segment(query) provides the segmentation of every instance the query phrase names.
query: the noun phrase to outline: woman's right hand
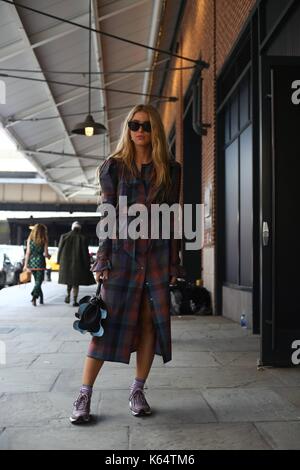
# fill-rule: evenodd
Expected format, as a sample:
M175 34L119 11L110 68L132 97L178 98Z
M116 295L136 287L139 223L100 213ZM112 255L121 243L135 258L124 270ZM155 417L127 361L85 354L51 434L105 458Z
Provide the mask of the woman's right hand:
M104 271L96 272L96 280L98 283L100 279L104 280L108 279L108 276L109 270L102 270Z

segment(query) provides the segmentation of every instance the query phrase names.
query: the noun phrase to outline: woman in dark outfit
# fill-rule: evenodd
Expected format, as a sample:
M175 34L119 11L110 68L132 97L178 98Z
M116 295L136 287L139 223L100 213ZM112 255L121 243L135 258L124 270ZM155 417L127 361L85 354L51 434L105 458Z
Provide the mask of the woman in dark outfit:
M102 278L101 295L107 306L108 316L104 323L104 335L100 337L93 337L89 346L84 368L82 385L70 419L72 423L88 422L90 418L90 404L93 385L104 362L109 361L129 363L131 352L136 351L136 377L130 388L129 407L134 416L148 415L152 413L144 394L144 384L149 374L155 354L160 355L165 363L171 360L170 298L169 285L185 274L184 268L180 266L179 249L180 240L174 238L174 223L171 218L171 238L150 238L117 237L121 226L118 207L121 203L119 196L127 196L128 213L132 204L138 203L147 208L147 216L139 218L142 225L148 216L148 232L151 236L151 204L160 204L164 202L170 206L179 202L181 171L181 164L170 160L164 129L160 116L156 109L149 105L139 105L133 108L125 120L121 137L115 153L102 164L99 171L102 203L109 203L116 208L116 238L101 238L96 262L91 269L96 273L96 279ZM131 216L127 215L125 219L129 225Z
M31 303L36 307L36 301L39 297L40 301L40 304L43 304L43 294L41 286L44 278L46 267L45 257L50 258L48 251L48 240L47 227L42 224L36 224L33 228L27 241L26 255L25 256L24 270L30 269L33 274L35 281L35 285L31 293L32 297Z

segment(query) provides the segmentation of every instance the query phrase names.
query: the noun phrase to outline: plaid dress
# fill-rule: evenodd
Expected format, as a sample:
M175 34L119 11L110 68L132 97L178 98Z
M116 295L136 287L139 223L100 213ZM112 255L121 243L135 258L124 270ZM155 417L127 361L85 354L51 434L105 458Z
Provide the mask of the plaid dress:
M103 281L101 288L101 295L107 306L108 318L103 322L104 334L101 338L93 337L90 343L87 355L92 358L116 362L129 363L131 352L137 350L139 334L139 315L143 289L147 290L156 332L155 354L162 356L164 364L171 360L170 294L169 285L171 276L181 277L185 275L185 270L180 264L179 251L180 239L163 239L139 238L135 240L129 236L124 239L118 238L118 230L116 239L107 238L100 241L97 259L92 268L94 272L109 269L108 279ZM154 200L154 187L151 183L151 176L155 166L152 161L143 165L139 174L136 164L136 177L127 179L124 170L125 165L118 159L110 157L102 165L100 171L100 179L102 203L110 203L116 207L119 195L126 195L128 208L134 203L141 203L147 206L149 217L148 226L150 226L150 216L151 204ZM179 202L181 167L180 163L170 161L170 165L172 184L171 199L170 203ZM116 210L117 220L117 228L119 225L118 210ZM130 224L130 216L127 216L127 223Z

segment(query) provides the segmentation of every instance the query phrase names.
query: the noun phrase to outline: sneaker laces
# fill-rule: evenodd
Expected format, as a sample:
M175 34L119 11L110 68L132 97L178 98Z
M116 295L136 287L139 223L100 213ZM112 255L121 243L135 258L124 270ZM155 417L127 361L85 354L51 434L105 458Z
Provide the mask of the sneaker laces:
M73 404L76 408L76 409L82 411L83 409L84 411L87 406L90 398L88 394L81 391L78 397Z
M133 402L134 407L137 403L142 404L142 406L148 406L148 404L144 395L144 391L141 389L137 389L133 392L132 393L130 398Z

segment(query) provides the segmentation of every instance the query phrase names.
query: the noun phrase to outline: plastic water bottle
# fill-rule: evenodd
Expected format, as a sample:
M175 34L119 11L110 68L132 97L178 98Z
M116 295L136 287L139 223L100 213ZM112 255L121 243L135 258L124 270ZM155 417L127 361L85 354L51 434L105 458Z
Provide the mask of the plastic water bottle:
M240 324L242 328L247 328L247 324L246 315L243 313L240 318Z

